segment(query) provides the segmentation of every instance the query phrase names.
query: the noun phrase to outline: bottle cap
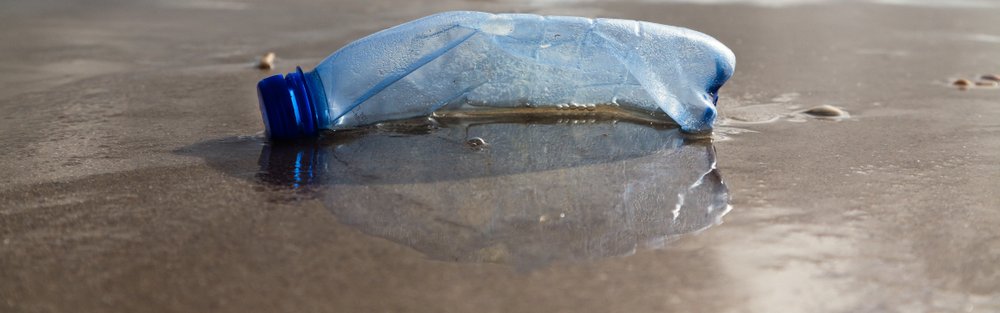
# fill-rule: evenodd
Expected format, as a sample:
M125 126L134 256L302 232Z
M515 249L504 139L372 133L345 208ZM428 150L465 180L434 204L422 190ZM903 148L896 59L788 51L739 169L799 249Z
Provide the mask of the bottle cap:
M316 115L307 90L302 72L300 68L297 72L290 73L284 76L276 75L268 77L260 81L257 86L260 108L267 136L274 140L285 140L312 137L318 135L318 129L316 123Z

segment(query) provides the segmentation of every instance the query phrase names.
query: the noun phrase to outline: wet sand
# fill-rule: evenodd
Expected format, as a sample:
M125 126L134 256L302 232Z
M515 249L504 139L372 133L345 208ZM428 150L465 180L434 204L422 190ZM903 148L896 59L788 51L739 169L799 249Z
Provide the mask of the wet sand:
M1000 9L987 5L890 5L865 2L759 5L752 1L712 5L658 1L575 2L567 1L373 1L353 3L197 1L92 2L73 4L46 1L0 5L0 92L0 174L0 311L7 312L275 312L398 312L1000 312L1000 183L1000 89L976 88L964 92L949 85L955 79L1000 73L1000 33L995 26ZM446 186L472 188L551 182L625 182L634 175L615 176L617 166L670 166L675 159L654 159L663 146L614 150L564 165L421 181L405 180L371 184L321 179L301 186L269 171L261 156L289 157L264 145L254 86L261 77L313 65L335 49L367 33L434 12L456 8L642 19L700 30L727 44L737 55L736 76L721 90L719 126L710 150L685 150L705 143L671 147L713 158L732 206L720 220L648 232L634 225L608 222L583 203L573 210L591 218L577 224L568 213L566 228L539 228L518 219L489 237L448 236L441 223L409 220L448 213L427 205L428 215L395 207L395 200L360 197L371 191L426 193ZM589 249L576 225L596 225L621 244L636 244L636 249ZM796 113L823 104L847 110L849 119L818 119ZM459 225L488 225L487 208L461 216ZM278 53L274 71L256 69L257 58L270 50ZM556 201L548 198L506 199L503 208ZM552 224L563 210L524 212ZM366 202L397 212L366 217ZM606 201L624 190L586 192ZM606 124L594 123L584 134L608 133ZM505 255L544 262L512 263ZM427 203L456 203L430 195ZM395 216L398 227L376 223ZM309 151L337 149L336 141ZM356 204L357 211L334 203ZM537 188L566 188L555 183Z

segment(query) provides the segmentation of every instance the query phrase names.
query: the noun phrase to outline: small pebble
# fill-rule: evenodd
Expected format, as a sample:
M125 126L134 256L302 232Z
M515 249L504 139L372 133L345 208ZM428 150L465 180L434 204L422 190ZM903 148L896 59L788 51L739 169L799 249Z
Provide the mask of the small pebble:
M486 146L487 144L484 139L483 139L479 137L475 137L466 141L466 144L471 147L476 148Z
M972 85L973 84L970 80L966 79L959 79L955 81L954 81L952 85L962 87L967 87Z
M1000 82L1000 75L994 74L989 74L987 75L983 75L981 78L981 79L990 81L999 82Z
M976 86L985 87L996 87L998 86L998 82L996 81L978 81L977 83L976 81Z
M826 117L836 117L845 116L846 112L839 108L833 106L827 105L823 105L815 107L802 112L813 116Z
M257 68L265 70L269 70L273 68L276 55L274 52L268 52L261 57L258 63Z

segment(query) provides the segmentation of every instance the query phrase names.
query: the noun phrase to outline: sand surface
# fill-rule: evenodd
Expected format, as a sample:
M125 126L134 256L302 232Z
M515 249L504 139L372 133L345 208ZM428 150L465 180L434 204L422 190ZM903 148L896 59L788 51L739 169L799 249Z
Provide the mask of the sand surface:
M33 1L0 3L0 174L0 312L999 312L1000 300L1000 89L980 88L963 91L949 85L953 79L1000 73L1000 9L988 1L848 1L419 1L147 1ZM716 37L737 53L737 74L721 91L719 123L714 142L682 139L669 130L576 117L537 125L571 140L548 142L534 128L506 125L473 127L468 135L448 132L400 137L383 133L289 148L265 145L254 86L264 76L310 67L342 45L374 31L435 12L453 9L632 18L693 28ZM443 152L395 171L379 167L379 160L398 165L406 158L363 157L400 151L415 155L427 150ZM823 104L847 110L849 119L818 119L796 113ZM255 69L257 57L272 50L278 57L273 72ZM510 151L543 151L550 148L574 158L531 158ZM485 151L463 141L471 136L485 139ZM681 191L697 199L677 205Z

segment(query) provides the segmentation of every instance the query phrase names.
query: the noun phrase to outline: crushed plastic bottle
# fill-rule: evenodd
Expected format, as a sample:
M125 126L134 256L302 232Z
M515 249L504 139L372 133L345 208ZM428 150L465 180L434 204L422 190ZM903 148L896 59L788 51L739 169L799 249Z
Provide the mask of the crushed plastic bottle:
M711 131L719 89L734 72L735 58L731 50L710 36L688 29L640 21L522 14L500 14L460 11L436 14L381 31L347 45L324 60L313 71L271 76L260 81L258 88L262 114L269 138L283 139L315 136L322 129L345 129L391 120L427 116L439 110L457 110L540 107L561 109L590 108L599 105L617 106L623 109L665 113L687 132Z

